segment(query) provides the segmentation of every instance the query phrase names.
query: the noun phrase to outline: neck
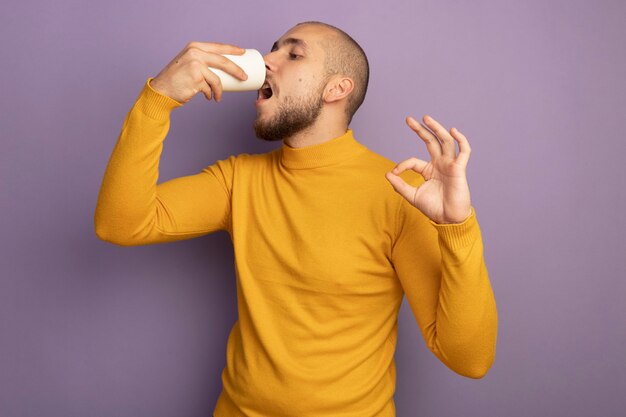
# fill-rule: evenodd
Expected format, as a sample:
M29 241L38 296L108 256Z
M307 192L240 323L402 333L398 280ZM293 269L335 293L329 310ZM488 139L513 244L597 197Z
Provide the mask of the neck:
M342 163L367 150L365 146L361 144L354 138L352 130L348 129L344 134L317 144L298 148L293 148L284 143L278 152L280 164L286 169L308 169L323 168Z
M323 113L322 113L312 126L294 135L283 140L284 144L292 148L299 148L319 144L340 136L341 136L347 132L348 128L343 121L335 120L328 120L332 119Z

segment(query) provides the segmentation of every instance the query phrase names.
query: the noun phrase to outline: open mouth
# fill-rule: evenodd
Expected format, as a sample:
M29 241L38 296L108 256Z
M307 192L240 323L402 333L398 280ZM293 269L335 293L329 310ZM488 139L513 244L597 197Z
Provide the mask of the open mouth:
M269 83L266 81L263 85L258 91L258 92L257 100L258 102L266 100L272 97L273 96L273 92L271 87Z

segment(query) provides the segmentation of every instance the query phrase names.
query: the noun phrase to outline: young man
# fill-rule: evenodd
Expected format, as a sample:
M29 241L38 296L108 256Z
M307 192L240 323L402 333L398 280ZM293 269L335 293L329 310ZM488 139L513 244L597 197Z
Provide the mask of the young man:
M218 417L259 416L395 416L394 395L396 376L394 356L397 337L397 316L405 293L427 347L450 369L469 378L482 378L494 362L497 333L497 310L483 256L482 241L465 174L470 151L467 139L456 129L447 130L426 115L423 125L408 116L407 123L427 145L431 162L410 158L398 165L358 143L348 125L364 98L369 75L366 56L355 41L339 29L319 22L304 22L286 32L265 57L268 83L257 93L255 131L259 139L284 141L279 149L263 154L242 154L218 161L196 174L157 184L159 158L173 109L183 105L199 92L220 102L222 92L219 80L207 67L219 68L245 80L243 70L219 54L242 54L243 49L227 44L192 42L154 78L149 78L127 117L105 173L95 213L95 230L101 239L120 245L142 245L187 239L226 229L234 245L239 316L227 339L227 365L222 374L223 389L213 414Z

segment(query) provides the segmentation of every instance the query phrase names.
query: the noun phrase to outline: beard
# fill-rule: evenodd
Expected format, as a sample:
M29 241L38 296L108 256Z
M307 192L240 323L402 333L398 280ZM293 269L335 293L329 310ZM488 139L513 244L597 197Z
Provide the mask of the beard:
M283 140L292 136L312 126L317 119L321 112L323 104L322 92L325 84L321 83L321 88L317 89L308 96L295 98L291 96L285 96L284 101L278 105L277 113L267 121L261 121L258 116L254 123L254 129L257 137L267 141L274 141Z

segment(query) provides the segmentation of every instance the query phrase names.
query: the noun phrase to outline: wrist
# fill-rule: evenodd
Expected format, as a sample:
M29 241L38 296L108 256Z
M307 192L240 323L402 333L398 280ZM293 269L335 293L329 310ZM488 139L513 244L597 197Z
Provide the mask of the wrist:
M154 91L155 93L168 98L171 100L175 101L177 104L182 106L184 103L181 102L173 97L159 82L159 81L154 78L150 77L148 81L148 85L150 89Z
M156 92L162 95L168 96L168 97L172 98L166 89L160 84L158 80L157 80L153 78L149 80L149 86Z
M443 224L461 224L467 221L472 214L473 212L472 207L470 206L465 217L462 219L455 218L453 219L443 219L442 221L436 222L434 223Z
M439 224L431 220L430 222L435 229L437 230L440 242L449 248L455 250L471 245L480 234L478 223L475 212L472 207L472 214L461 223L449 224Z

